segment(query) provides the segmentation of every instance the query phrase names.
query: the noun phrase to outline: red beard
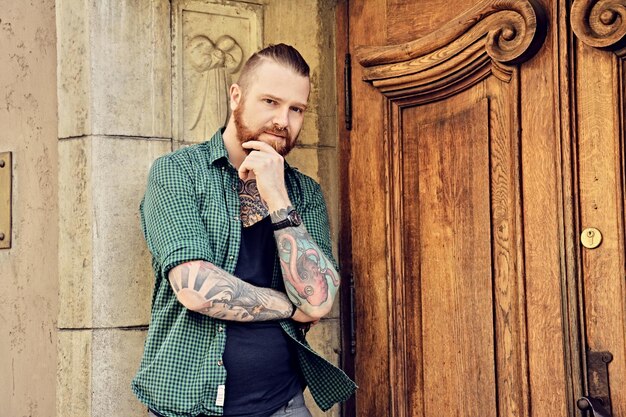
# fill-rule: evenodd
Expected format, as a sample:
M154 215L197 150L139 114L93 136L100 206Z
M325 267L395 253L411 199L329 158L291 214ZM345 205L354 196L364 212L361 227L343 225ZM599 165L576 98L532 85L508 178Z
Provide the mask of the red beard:
M283 138L285 140L274 140L267 142L272 147L282 156L287 155L292 149L295 143L290 134L288 128L279 129L274 125L265 126L255 131L251 130L243 121L244 101L242 97L241 102L233 112L234 123L236 127L238 139L242 143L259 140L259 136L264 133L272 134ZM251 151L248 149L243 149L248 153Z

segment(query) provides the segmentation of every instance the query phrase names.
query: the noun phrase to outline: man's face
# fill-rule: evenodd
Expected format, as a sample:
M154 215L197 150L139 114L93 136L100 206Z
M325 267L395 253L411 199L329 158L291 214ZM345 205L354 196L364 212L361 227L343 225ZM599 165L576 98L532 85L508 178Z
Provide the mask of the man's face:
M294 147L302 126L304 113L307 105L310 88L309 79L296 73L292 70L272 61L267 61L260 64L250 79L233 111L233 115L238 137L241 143L253 140L258 140L269 144L280 154L284 156Z

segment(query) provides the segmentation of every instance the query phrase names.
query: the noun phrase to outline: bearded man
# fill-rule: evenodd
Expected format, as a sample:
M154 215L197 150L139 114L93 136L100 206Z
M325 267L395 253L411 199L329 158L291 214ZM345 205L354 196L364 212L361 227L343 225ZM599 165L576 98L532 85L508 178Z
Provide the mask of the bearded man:
M314 180L290 167L283 159L295 145L301 129L310 91L309 67L298 51L291 46L280 44L270 46L254 54L244 65L237 84L232 85L229 92L232 115L226 127L220 130L207 142L181 149L156 160L150 171L147 188L140 210L143 232L153 260L155 282L150 325L140 368L132 384L133 391L149 409L149 415L172 417L218 416L261 417L311 417L301 394L306 385L322 411L350 397L356 388L354 383L341 371L315 353L305 340L305 328L330 312L339 284L339 276L332 253L326 207L320 187Z

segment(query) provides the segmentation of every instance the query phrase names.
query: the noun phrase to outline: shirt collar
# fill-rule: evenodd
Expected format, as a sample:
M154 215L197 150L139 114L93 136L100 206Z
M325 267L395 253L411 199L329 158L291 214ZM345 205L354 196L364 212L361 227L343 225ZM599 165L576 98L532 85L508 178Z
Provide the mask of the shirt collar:
M208 142L209 156L209 160L211 164L215 164L215 162L223 158L228 162L228 153L226 148L224 142L222 134L225 128L222 127L216 131L216 132Z
M218 129L212 137L208 142L209 156L209 161L212 165L223 158L228 163L228 152L225 146L223 138L223 131L226 129L223 127ZM284 162L286 171L293 169L286 160Z

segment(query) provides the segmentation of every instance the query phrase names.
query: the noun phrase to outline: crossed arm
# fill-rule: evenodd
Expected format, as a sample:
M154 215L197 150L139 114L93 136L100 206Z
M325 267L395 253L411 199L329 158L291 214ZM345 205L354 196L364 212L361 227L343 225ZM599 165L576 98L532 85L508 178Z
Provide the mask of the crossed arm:
M170 283L180 302L189 309L207 315L225 320L248 321L277 320L292 317L294 321L307 322L316 321L330 312L339 284L339 276L332 263L324 254L304 226L287 227L274 232L287 295L271 289L251 285L208 262L200 261L187 262L172 269L169 274ZM253 195L269 207L273 222L284 220L292 209L284 181L284 160L270 145L257 141L250 141L240 145L250 152L238 169L240 179L249 180L255 175L257 183Z
M320 318L329 313L332 307L335 295L340 284L339 275L332 263L326 256L307 231L304 225L296 227L288 227L274 232L282 271L283 278L289 299L301 310L312 317ZM270 214L274 222L285 218L293 208L289 206Z
M275 232L282 271L287 291L287 295L276 290L254 286L238 278L209 262L197 260L178 265L170 271L168 277L171 285L179 301L188 309L216 318L233 321L262 321L283 319L291 317L294 305L298 308L293 316L294 321L307 322L317 320L330 312L339 283L338 274L332 265L308 233L303 225L296 227L289 227ZM273 218L282 214L272 213Z
M190 310L219 319L234 321L263 321L290 318L293 307L286 295L277 291L267 288L256 287L232 275L209 262L196 260L178 265L169 272L169 281L179 301Z

